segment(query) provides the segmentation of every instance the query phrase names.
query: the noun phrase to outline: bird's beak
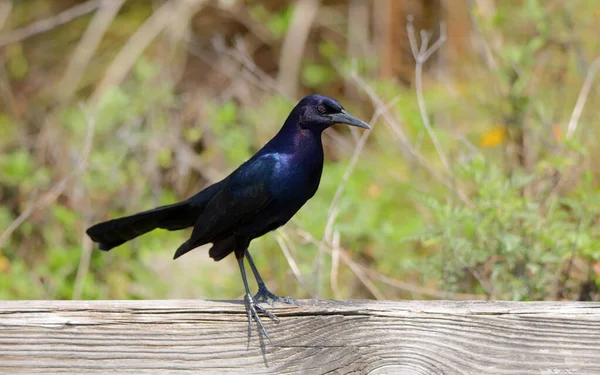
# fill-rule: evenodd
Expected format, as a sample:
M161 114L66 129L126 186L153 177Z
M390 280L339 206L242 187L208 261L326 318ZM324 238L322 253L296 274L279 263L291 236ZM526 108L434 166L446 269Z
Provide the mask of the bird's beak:
M371 130L371 128L368 124L356 117L352 115L344 110L342 110L341 113L338 113L330 115L334 123L340 123L358 127L366 129Z

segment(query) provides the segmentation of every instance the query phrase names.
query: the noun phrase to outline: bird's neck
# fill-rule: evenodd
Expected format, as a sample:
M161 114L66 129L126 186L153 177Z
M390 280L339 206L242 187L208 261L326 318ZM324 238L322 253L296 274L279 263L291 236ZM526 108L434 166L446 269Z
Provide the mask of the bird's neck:
M272 149L277 152L295 154L301 154L305 153L317 156L322 155L323 151L321 135L323 131L319 130L312 130L299 126L296 121L291 121L288 119L282 128L269 143Z

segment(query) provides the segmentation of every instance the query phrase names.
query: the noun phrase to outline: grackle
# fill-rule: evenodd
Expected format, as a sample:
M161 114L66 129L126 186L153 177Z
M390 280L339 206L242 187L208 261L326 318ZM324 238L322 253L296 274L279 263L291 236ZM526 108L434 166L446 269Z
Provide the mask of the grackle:
M322 173L324 157L321 136L322 132L333 124L342 123L370 130L369 125L345 111L338 101L322 95L311 95L302 99L291 112L281 129L262 149L225 178L184 201L97 224L86 230L89 237L99 244L100 249L107 251L156 228L175 230L193 227L190 238L177 249L174 259L204 244L213 243L208 254L217 262L231 253L236 255L245 289L245 300L250 338L253 318L264 335L269 338L257 312L261 312L273 320L278 320L273 313L260 306L258 302L273 302L296 303L291 297L278 297L268 290L253 261L248 249L251 241L285 224L317 191ZM258 293L254 296L250 293L243 261L245 256L258 283Z

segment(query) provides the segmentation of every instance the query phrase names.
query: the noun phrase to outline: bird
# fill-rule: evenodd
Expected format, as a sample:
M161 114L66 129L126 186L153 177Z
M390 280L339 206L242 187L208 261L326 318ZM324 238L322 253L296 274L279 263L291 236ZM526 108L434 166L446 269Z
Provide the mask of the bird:
M295 300L290 297L280 297L269 291L252 258L249 250L251 241L286 224L308 200L313 197L319 187L324 163L322 136L324 130L335 124L343 124L371 130L368 124L346 111L338 101L330 97L313 94L302 98L291 111L278 133L255 154L226 177L183 201L155 208L128 216L101 222L88 228L86 232L93 242L98 243L99 249L107 251L157 228L173 231L193 227L190 237L175 251L174 260L200 246L211 243L208 256L218 262L233 252L237 260L245 290L244 300L248 322L248 339L251 339L253 319L262 335L271 340L259 316L259 312L278 322L276 315L258 304L265 302L272 306L275 302L295 304ZM244 263L245 257L258 284L258 292L252 296L248 283Z

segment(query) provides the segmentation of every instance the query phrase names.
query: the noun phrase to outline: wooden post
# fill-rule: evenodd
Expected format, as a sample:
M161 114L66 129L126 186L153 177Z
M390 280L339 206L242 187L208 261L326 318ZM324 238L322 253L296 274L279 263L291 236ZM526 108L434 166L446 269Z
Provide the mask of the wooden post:
M272 344L258 339L256 328L248 345L246 316L242 302L192 301L171 300L167 301L0 301L0 373L98 373L161 374L186 372L207 374L239 373L244 374L366 374L600 374L600 302L533 302L527 303L475 301L301 301L301 306L273 308L281 320L279 324L263 319L273 340Z

